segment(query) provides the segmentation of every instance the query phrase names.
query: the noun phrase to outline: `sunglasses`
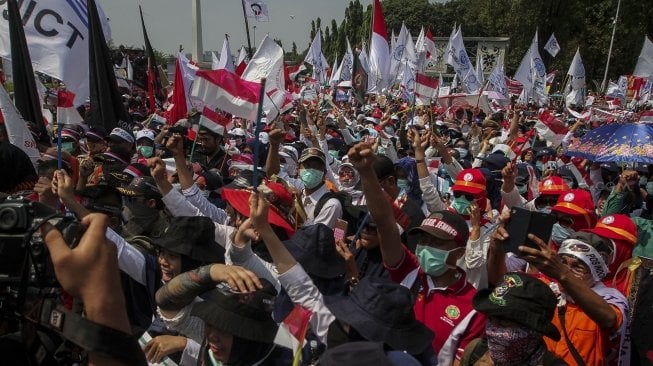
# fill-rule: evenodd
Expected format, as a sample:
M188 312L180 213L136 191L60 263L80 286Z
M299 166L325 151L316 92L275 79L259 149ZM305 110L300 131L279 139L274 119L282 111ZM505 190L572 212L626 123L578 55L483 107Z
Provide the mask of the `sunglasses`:
M459 198L462 196L464 196L468 201L472 201L476 198L471 194L460 192L454 192L453 194L455 198Z

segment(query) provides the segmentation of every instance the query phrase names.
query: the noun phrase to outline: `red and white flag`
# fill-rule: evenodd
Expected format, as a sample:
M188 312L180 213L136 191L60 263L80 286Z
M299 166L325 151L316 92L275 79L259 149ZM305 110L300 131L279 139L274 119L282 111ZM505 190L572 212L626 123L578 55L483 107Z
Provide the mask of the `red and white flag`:
M428 28L425 35L424 42L424 48L426 52L426 60L428 60L433 59L433 60L437 59L438 55L437 54L437 50L433 35L432 34L430 28Z
M537 132L543 139L552 143L552 147L556 147L560 145L568 130L562 121L558 119L552 114L548 111L544 111L539 115L538 120L534 126Z
M639 121L642 122L653 122L653 110L644 110L639 116Z
M196 98L191 97L190 90L193 84L198 67L194 65L180 52L176 62L175 71L175 75L173 87L172 104L168 111L167 120L169 124L174 124L180 119L186 118L190 109L195 108L199 110L202 106L202 102Z
M390 51L388 41L388 36L380 0L374 0L373 5L372 33L369 55L369 69L368 78L368 91L374 93L380 93L383 89L387 87L388 78L390 71Z
M230 114L217 111L204 105L204 108L200 117L199 124L205 127L213 132L218 134L224 136L225 132L233 128L232 116Z
M293 309L283 321L280 325L274 341L275 344L281 345L291 349L296 358L299 351L300 353L303 345L308 328L310 319L313 315L312 311L296 304Z
M242 46L239 52L239 55L235 67L236 65L236 74L240 76L241 76L244 71L246 68L248 61L249 63L249 58L246 50L244 46Z
M422 99L432 99L437 98L438 95L439 79L434 77L430 77L424 74L417 73L415 82L415 92L416 96Z
M226 70L223 69L219 70L201 70L196 73L196 78L192 88L192 95L202 100L205 104L222 110L235 116L254 121L257 115L257 109L259 97L260 83L243 80L237 75Z
M75 109L74 104L75 95L72 91L60 90L57 93L58 102L57 103L57 122L63 124L81 124L83 120L78 111Z

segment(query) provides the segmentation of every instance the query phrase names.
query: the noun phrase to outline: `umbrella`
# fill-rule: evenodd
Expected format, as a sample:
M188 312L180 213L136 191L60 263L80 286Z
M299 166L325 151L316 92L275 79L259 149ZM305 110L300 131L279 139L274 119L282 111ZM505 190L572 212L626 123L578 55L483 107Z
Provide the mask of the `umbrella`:
M646 124L631 123L623 124L614 123L602 126L592 130L578 140L570 144L566 153L567 155L576 156L599 162L632 163L638 163L653 164L653 126Z

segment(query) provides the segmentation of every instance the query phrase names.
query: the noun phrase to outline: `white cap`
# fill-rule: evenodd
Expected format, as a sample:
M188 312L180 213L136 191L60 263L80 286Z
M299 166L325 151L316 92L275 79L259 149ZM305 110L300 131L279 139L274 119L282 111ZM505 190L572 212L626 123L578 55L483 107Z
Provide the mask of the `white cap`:
M267 132L260 132L259 135L259 141L264 144L268 144L269 142L269 136Z
M241 128L235 128L231 130L230 129L229 134L235 136L246 137L247 135L245 131Z
M136 141L140 140L142 138L146 138L152 141L154 141L155 137L153 131L148 129L144 129L137 132L136 137Z
M122 139L122 140L133 144L134 142L134 137L128 132L121 128L117 127L110 132L109 138L114 137L116 137Z

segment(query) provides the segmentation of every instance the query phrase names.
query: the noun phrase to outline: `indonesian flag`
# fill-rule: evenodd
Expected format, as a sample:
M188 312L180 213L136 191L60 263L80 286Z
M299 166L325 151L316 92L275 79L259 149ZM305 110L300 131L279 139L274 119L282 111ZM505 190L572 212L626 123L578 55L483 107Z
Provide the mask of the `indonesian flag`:
M512 95L520 95L522 92L523 86L519 81L506 77L506 85L508 89L509 94Z
M592 114L592 110L591 108L583 112L582 114L571 109L572 108L567 108L568 112L573 116L578 119L581 119L585 121L589 121Z
M295 356L295 360L298 361L308 328L310 320L313 314L312 311L305 308L299 305L295 305L293 309L279 326L279 328L274 340L275 344L281 345L291 349Z
M639 119L640 122L653 122L653 110L645 110L640 114Z
M18 112L5 89L0 86L0 110L4 120L4 125L6 128L9 142L23 150L30 158L33 164L41 157L35 141L26 123Z
M191 96L190 90L193 84L193 80L195 79L196 73L199 68L191 63L182 53L179 52L175 67L175 75L173 88L172 103L167 119L169 124L174 124L180 119L186 118L189 110L193 108L195 105L200 106L201 102Z
M299 64L290 66L284 66L285 80L286 84L287 87L293 83L301 72L307 69L305 65L302 63Z
M236 68L236 74L240 76L241 76L244 71L245 70L249 60L247 52L244 46L242 46L239 52L238 61L237 59Z
M373 5L373 18L371 43L369 55L369 69L368 80L369 92L376 93L380 93L387 85L388 77L390 70L390 54L387 31L380 0L374 0Z
M435 43L434 38L431 32L430 28L428 28L425 35L424 42L424 48L426 52L426 60L428 60L433 59L433 60L437 59L438 55L437 54L437 49Z
M59 90L57 94L58 99L57 106L57 122L63 124L81 124L83 120L79 113L75 108L73 102L74 104L75 95L73 92L64 90Z
M621 108L621 99L616 98L614 99L607 99L606 97L606 102L610 110L616 110L620 108Z
M433 99L438 96L439 78L430 77L424 74L418 73L416 75L415 93L417 97L424 99Z
M200 117L199 124L204 127L219 135L224 136L226 130L230 130L233 128L233 124L231 115L213 109L205 106Z
M243 80L239 76L224 69L218 70L201 70L196 73L196 78L192 88L192 96L197 97L212 107L218 108L235 116L247 119L252 121L256 120L259 95L260 83L256 82Z
M560 145L565 135L567 134L568 130L564 125L563 122L556 118L548 111L544 111L539 115L538 120L535 125L535 128L540 137L550 142L554 148Z

